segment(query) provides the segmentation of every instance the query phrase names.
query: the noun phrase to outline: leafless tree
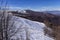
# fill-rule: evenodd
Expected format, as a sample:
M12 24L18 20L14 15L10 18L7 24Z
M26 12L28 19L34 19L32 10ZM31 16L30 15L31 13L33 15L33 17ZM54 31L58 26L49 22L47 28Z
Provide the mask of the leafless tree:
M7 30L8 26L8 22L9 18L7 17L9 17L7 13L6 12L7 1L5 4L5 8L2 6L4 1L5 0L1 0L0 11L1 9L0 13L1 17L0 15L0 28L1 32L0 30L1 38L0 39L3 40L7 40L8 39Z

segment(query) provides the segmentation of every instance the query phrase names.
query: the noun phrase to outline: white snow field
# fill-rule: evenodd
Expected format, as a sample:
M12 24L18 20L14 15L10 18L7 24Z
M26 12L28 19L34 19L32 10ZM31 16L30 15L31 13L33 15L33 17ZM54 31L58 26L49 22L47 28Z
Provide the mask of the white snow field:
M10 38L10 40L54 40L54 39L44 35L44 29L42 28L46 27L44 23L42 23L34 21L29 20L24 18L13 16L12 16L11 20L9 22L9 29L8 33Z

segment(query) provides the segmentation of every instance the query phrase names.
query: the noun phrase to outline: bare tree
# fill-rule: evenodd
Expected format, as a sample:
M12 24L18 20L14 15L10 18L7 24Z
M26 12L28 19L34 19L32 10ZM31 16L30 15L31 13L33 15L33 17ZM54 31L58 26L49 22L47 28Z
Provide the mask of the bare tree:
M1 17L0 18L0 25L1 29L0 27L1 32L0 30L1 38L1 40L7 40L8 39L7 30L8 26L8 22L9 18L7 17L9 17L7 13L6 12L7 1L6 3L4 3L4 0L1 0L0 11L1 9L0 13ZM5 6L5 8L1 5L5 4ZM2 11L2 12L1 13L1 11Z

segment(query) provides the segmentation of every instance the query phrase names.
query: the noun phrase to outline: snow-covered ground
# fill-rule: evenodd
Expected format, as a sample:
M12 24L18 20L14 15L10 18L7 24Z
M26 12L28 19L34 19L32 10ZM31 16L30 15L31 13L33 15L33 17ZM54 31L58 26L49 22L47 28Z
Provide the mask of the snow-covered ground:
M44 29L42 28L46 27L44 23L40 23L40 22L33 21L19 17L13 16L12 17L9 23L9 28L10 30L8 32L10 39L19 40L26 40L30 39L31 40L55 40L49 37L44 35ZM12 24L13 24L13 25L12 26Z

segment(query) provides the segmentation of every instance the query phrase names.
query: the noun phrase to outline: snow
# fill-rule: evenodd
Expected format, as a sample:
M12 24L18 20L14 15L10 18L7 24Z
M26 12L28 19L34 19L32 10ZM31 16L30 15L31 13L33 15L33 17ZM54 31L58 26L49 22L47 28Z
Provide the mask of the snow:
M14 39L14 40L26 40L27 37L31 40L55 40L53 38L51 38L45 35L44 35L44 29L43 28L47 26L44 23L33 21L27 19L29 19L21 18L21 17L12 16L11 20L9 21L9 26L10 28L13 28L8 31L9 32L10 39ZM26 34L28 34L26 35ZM13 25L12 24L13 24ZM12 26L11 26L12 25ZM11 36L12 35L12 36ZM28 36L27 36L28 35Z
M29 14L24 10L18 10L18 13L27 14Z

